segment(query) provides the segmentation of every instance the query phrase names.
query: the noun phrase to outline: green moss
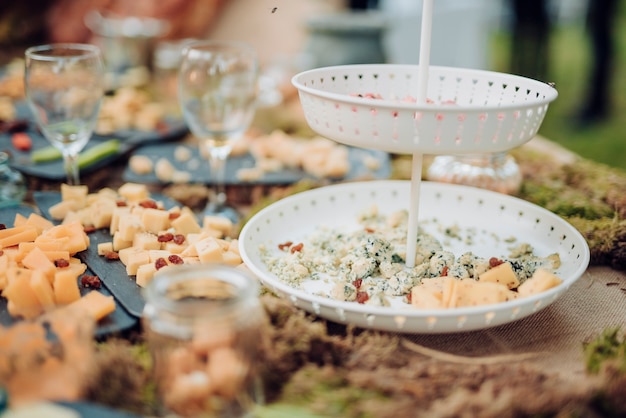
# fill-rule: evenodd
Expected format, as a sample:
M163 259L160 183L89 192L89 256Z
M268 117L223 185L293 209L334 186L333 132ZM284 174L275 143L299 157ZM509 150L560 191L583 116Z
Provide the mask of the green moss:
M278 401L278 404L284 403L307 408L311 411L322 416L363 417L373 416L364 410L366 404L373 401L380 403L391 402L381 393L366 389L350 384L344 374L345 370L328 367L318 367L314 365L307 365L300 369L285 386L281 397Z
M617 365L618 370L622 373L626 372L626 336L617 328L612 328L604 331L599 337L594 340L584 344L584 351L586 359L586 367L588 372L595 374L599 373L607 362L610 361Z

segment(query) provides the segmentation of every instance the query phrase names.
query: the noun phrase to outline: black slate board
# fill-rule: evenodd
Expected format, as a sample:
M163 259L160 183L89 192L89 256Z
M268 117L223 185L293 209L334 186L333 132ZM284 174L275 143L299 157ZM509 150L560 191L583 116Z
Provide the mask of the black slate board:
M15 103L18 118L28 121L28 127L26 132L32 140L33 146L31 151L18 151L11 145L11 133L0 133L0 151L8 149L13 157L10 165L25 174L54 181L62 181L67 178L63 166L63 159L42 163L33 163L30 156L32 151L50 146L50 144L40 132L37 127L25 102ZM94 134L84 149L86 150L98 144L113 138L121 139L122 145L118 153L104 158L89 166L82 169L80 174L85 174L106 166L127 155L133 150L144 144L151 143L159 143L177 140L181 138L188 132L186 124L180 119L171 118L165 121L166 130L160 131L145 132L134 130L119 131L107 136L102 136Z
M136 284L135 280L127 274L125 266L118 260L109 260L97 254L97 247L99 243L112 241L112 237L108 230L98 230L89 234L90 240L90 245L88 249L78 254L79 258L99 277L104 285L129 314L137 318L141 317L145 302L142 292L142 288ZM48 217L48 209L62 199L59 192L34 192L33 197L43 216ZM164 196L152 195L152 199L162 201L166 208L170 208L178 204L178 203Z
M207 160L200 157L197 147L183 144L168 143L166 144L152 144L139 147L131 154L136 155L148 156L155 164L160 158L167 158L177 170L189 172L194 183L212 184L213 180L210 175L209 164ZM292 184L304 179L315 179L315 177L299 169L287 168L274 172L265 173L261 178L251 181L243 181L238 178L237 171L242 168L254 168L256 159L250 154L228 158L225 169L225 185L285 185ZM364 149L352 147L348 147L348 155L351 168L345 177L333 180L347 181L371 179L388 179L391 175L391 163L389 154L381 151ZM157 184L161 182L153 172L143 175L139 175L127 167L123 175L123 179L128 182L147 183ZM174 155L176 147L185 147L191 151L192 159L184 162L176 161ZM380 165L374 170L368 168L364 162L365 157L374 157Z
M95 330L95 335L99 337L119 332L130 328L136 325L138 319L134 316L130 315L128 311L122 307L116 298L116 307L115 311L105 318L99 321ZM12 226L16 213L27 216L34 212L44 214L38 210L29 206L22 205L13 207L0 209L0 222L8 226ZM0 298L0 325L9 326L20 320L12 318L7 310L7 302L5 298ZM111 291L105 287L101 287L98 291L107 296L113 295ZM80 287L82 294L88 293L92 289L85 289ZM88 268L86 274L94 274L93 270Z

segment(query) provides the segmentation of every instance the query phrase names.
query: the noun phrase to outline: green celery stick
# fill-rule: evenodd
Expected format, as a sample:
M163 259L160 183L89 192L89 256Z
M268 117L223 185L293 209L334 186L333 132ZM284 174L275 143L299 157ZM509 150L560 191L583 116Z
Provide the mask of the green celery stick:
M86 150L80 153L78 159L78 165L81 169L89 166L95 163L101 159L118 153L121 144L119 139L112 139L101 143Z
M41 148L36 150L31 153L31 160L35 163L40 163L52 161L62 158L62 154L59 150L52 146L46 146L48 147Z
M111 139L94 146L80 153L78 159L79 168L84 168L89 166L101 159L119 152L120 146L121 144L119 139ZM31 160L35 163L40 163L53 161L62 158L62 154L59 150L52 146L48 146L34 151L31 154Z

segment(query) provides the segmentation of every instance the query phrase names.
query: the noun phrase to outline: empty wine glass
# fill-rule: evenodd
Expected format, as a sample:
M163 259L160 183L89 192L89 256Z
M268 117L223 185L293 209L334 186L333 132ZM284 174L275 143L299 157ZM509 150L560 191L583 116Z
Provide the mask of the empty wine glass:
M78 154L84 148L91 136L96 124L104 91L104 68L102 56L98 47L86 44L51 44L28 48L25 53L25 91L28 104L38 125L46 139L62 153L68 184L80 184L78 161Z
M227 206L224 186L226 161L231 151L233 141L241 137L249 127L255 113L257 93L258 63L257 55L253 48L247 44L233 41L196 41L184 47L178 80L178 96L184 118L191 132L199 139L201 150L208 155L211 179L215 187L215 194L209 201L204 214L219 214L227 217L236 222L239 217L235 210Z

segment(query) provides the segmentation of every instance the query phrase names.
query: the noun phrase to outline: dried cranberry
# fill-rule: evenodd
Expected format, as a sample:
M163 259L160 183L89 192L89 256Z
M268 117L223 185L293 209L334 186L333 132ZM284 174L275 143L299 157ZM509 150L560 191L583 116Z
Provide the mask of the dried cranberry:
M107 251L104 255L107 260L119 260L119 255L117 252L113 251Z
M356 295L356 301L361 304L365 303L368 299L369 301L369 297L367 293L367 292L358 291Z
M291 247L290 251L292 254L296 252L300 252L303 248L303 243L300 243Z
M355 288L359 289L361 287L362 283L362 279L357 279L352 282L352 283L355 287Z
M182 234L177 234L173 236L173 240L175 244L180 245L182 245L185 241L185 236Z
M81 279L81 284L83 287L96 289L100 289L101 287L101 281L98 276L90 275L84 275Z
M54 261L54 265L58 268L64 268L69 267L70 264L68 260L64 259L57 259L55 260Z
M165 233L158 236L158 242L168 242L173 240L174 236L172 233Z
M157 209L158 207L157 203L153 200L149 199L147 199L140 202L139 205L140 206L144 208L146 208Z
M158 270L168 265L167 261L162 256L155 261L155 266L156 270Z
M290 248L293 244L293 242L289 241L286 242L278 245L278 248L282 251L283 251Z
M172 264L183 264L184 262L184 261L179 255L173 254L168 256L168 261Z
M492 268L504 263L505 262L495 257L491 257L489 260L489 264Z

